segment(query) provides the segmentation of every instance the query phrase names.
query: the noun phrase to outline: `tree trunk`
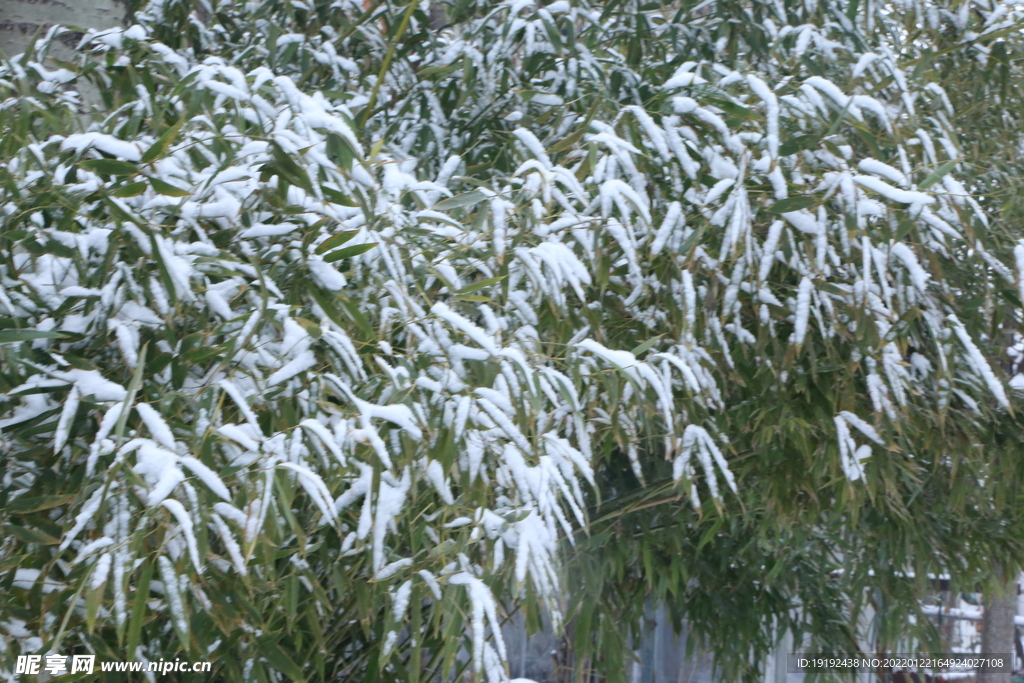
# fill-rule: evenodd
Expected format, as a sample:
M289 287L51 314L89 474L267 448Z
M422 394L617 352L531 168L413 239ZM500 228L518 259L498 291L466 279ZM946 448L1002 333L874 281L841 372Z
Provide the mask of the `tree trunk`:
M572 645L574 641L575 625L572 621L563 625L563 631L558 640L558 646L551 652L552 670L548 677L549 683L572 683L576 666L575 654Z
M1017 658L1015 667L1015 671L1020 671L1021 667L1024 667L1024 648L1021 641L1020 632L1016 627L1016 621L1015 619L1014 638L1014 645ZM1024 617L1024 597L1021 593L1020 587L1024 584L1024 572L1019 572L1017 580L1017 584L1018 588L1017 592L1016 613L1017 617Z
M981 651L983 655L1000 655L1012 657L1015 652L1015 618L1017 610L1017 584L1015 571L1006 571L1004 575L1012 577L994 590L988 591L984 597L984 607L981 640ZM977 683L1010 683L1011 677L1010 666L1003 672L978 672Z
M84 29L92 28L99 29L114 27L122 24L126 16L127 0L0 0L0 50L8 58L24 52L34 36L44 34L47 29L56 24ZM68 33L50 48L52 56L66 60L81 38L80 34Z

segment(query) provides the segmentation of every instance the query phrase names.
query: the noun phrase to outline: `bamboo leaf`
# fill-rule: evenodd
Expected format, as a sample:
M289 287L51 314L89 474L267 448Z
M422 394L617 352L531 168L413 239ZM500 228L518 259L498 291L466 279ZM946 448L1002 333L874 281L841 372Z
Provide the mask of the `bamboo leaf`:
M154 190L158 193L166 196L179 197L189 196L191 193L186 190L177 187L156 177L150 177L149 181Z
M143 180L120 187L112 193L113 196L121 198L135 197L143 193L147 186Z
M66 336L56 331L26 330L0 330L0 343L14 343L42 339L55 339Z
M186 119L182 117L162 134L157 140L141 157L141 163L149 163L163 156L167 149L176 137Z
M68 494L64 495L49 495L34 497L20 497L7 503L6 507L8 512L12 514L24 514L46 510L65 505L71 502L77 498L77 494Z
M327 153L329 158L337 164L340 168L347 169L351 169L354 162L359 156L356 150L346 137L334 132L329 132L326 137Z
M417 72L417 76L426 77L441 75L449 73L458 69L462 66L462 61L456 61L448 65L430 66L424 67Z
M777 201L768 208L769 212L777 215L801 210L812 207L817 201L814 197L804 196L795 196Z
M290 680L298 683L302 683L306 680L301 669L288 654L283 651L271 637L265 637L260 640L259 649L259 653L277 670L285 674Z
M343 259L352 257L366 252L378 244L376 243L366 243L342 248L331 252L324 256L324 261L329 262L335 262Z
M506 278L506 275L479 280L463 287L456 292L457 295L461 295L468 294L499 283Z
M128 387L126 396L122 405L122 409L116 424L114 432L117 446L120 446L129 414L134 404L135 396L139 389L142 383L142 379L145 366L145 361L148 343L142 345L142 347L139 352L136 367Z
M312 186L307 171L303 168L275 141L271 141L270 148L274 162L272 166L276 174L291 184L303 189L309 194L313 194Z
M657 335L639 345L630 352L634 355L638 357L645 352L651 348L663 335Z
M821 135L809 134L794 137L781 144L779 148L779 156L788 156L804 150L815 149L819 144L821 139Z
M954 169L958 162L957 160L949 160L929 175L917 185L920 190L926 190L940 180L944 176Z
M321 190L327 199L332 202L343 206L354 207L359 206L356 202L347 196L340 192L331 188L321 185Z
M115 176L122 176L133 175L139 172L136 165L130 162L110 159L87 159L79 162L80 167L87 170L93 171L102 175Z
M474 190L467 193L448 198L437 203L433 208L440 211L447 211L452 209L474 205L487 198L487 195L478 190Z
M190 350L182 355L182 359L191 364L198 364L221 355L227 350L227 346L215 346L211 347L201 347Z
M27 543L31 543L43 545L55 545L59 543L59 539L37 529L11 524L5 524L3 528L6 534L12 535Z
M345 231L333 235L318 246L315 251L316 254L322 254L335 248L339 247L349 241L357 235L360 231Z

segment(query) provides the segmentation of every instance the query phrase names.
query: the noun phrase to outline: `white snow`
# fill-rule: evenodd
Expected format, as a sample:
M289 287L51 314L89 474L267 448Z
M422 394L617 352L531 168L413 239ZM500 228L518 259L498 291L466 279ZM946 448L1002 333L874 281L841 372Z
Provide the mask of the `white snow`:
M142 155L138 146L132 143L120 140L112 136L94 132L70 135L61 144L61 150L73 150L79 153L91 147L116 157L135 162L139 161Z
M902 172L891 166L875 159L865 158L858 162L858 169L864 172L879 175L890 181L904 186L909 184L906 175Z
M921 266L912 250L905 244L901 242L897 242L890 249L890 253L902 261L908 272L915 287L925 294L930 276Z
M977 375L981 378L997 401L1005 408L1009 408L1009 402L1003 385L994 373L988 362L963 325L955 315L951 314L947 318L952 324L954 331L967 352L967 361Z
M798 345L802 344L806 335L809 318L811 301L811 296L813 289L813 285L810 279L805 276L800 282L797 294L793 339L794 343Z
M922 192L906 190L893 187L878 179L870 176L857 175L852 180L863 187L894 201L905 204L918 205L934 203L935 199L932 196Z
M135 406L136 411L146 425L154 439L165 448L172 451L176 449L175 441L171 430L160 414L151 406L145 403L137 403Z
M648 102L626 68L621 109L588 110L593 88L625 57L612 50L592 55L583 40L559 57L542 23L559 14L581 30L606 29L603 19L578 3L512 0L464 32L448 29L400 54L379 83L353 59L345 38L282 26L278 42L317 72L303 82L223 48L231 34L198 21L202 56L160 45L144 25L91 37L96 79L117 78L128 67L195 79L172 98L165 84L124 92L125 107L71 135L28 140L3 162L20 195L4 194L0 216L15 216L43 249L16 247L0 284L0 309L15 329L67 332L67 337L7 343L20 375L0 422L19 469L17 426L47 415L31 443L55 448L58 476L83 464L88 496L69 505L56 561L96 562L90 585L110 584L114 603L97 620L123 623L140 559L130 539L164 527L153 604L187 638L191 610L204 610L218 571L266 578L263 532L297 519L312 543L290 561L305 580L320 536L336 538L344 577L377 581L392 600L379 630L384 650L414 642L406 614L413 599L450 600L464 615L476 680L507 683L498 608L533 595L556 627L561 617L560 558L586 523L587 484L600 497L599 454L609 438L618 441L638 477L651 473L643 443L666 455L693 505L739 490L729 463L750 445L733 417L745 394L731 373L753 362L774 374L771 400L788 401L804 387L826 344L860 368L862 398L833 415L843 476L860 483L892 439L893 424L935 398L978 412L989 394L1009 405L978 311L959 309L970 298L950 287L964 271L992 274L972 282L979 292L1015 284L1024 301L1024 241L1014 249L1015 279L1008 248L967 242L989 221L969 179L945 175L932 191L915 191L911 180L967 149L944 91L901 72L885 38L868 53L848 40L842 15L818 24L764 23L770 54L793 57L786 74L756 64L716 62L728 42L717 43L702 62L685 62L666 41L673 77L652 86L665 97ZM77 67L50 68L0 64L0 80L35 87L32 106L74 107ZM111 184L77 160L112 156L136 164L162 130L152 121L193 111L159 158ZM863 159L851 125L889 130L894 121L915 123L914 138ZM482 173L476 140L462 135L466 115L498 123L505 157ZM477 84L454 86L465 107L452 113L434 86L460 83L461 71L420 78L423 66L473 64ZM37 209L36 183L51 183L88 204L67 223L59 206ZM330 264L316 248L341 231L374 249ZM114 197L111 190L144 177L167 182L185 194ZM271 173L282 151L312 180L308 191ZM813 148L780 158L781 139L828 132ZM529 85L507 67L533 55L548 60ZM373 62L383 43L374 19L357 36ZM833 80L808 75L799 58L813 51ZM347 170L337 166L335 134L359 157ZM471 193L479 202L449 212L426 207ZM773 215L789 196L813 199L814 207ZM40 573L19 568L14 585L28 589ZM143 381L130 404L124 385L138 368ZM655 41L676 24L659 19L650 26ZM695 36L721 13L696 14ZM899 242L892 238L905 220L919 228ZM373 82L379 86L374 112L364 121ZM216 347L218 357L192 362L197 350ZM879 334L877 348L864 347L865 327ZM188 352L179 343L192 332L201 335ZM286 511L280 481L296 493ZM934 344L912 338L923 325ZM414 554L408 537L429 539ZM29 487L25 468L13 480ZM172 359L153 373L153 359ZM316 92L330 78L334 92Z
M190 558L197 572L202 574L203 570L201 561L199 555L197 542L193 530L193 523L191 518L183 505L176 500L172 499L165 499L161 501L161 505L170 511L178 523L181 530L185 538Z
M169 559L164 555L159 555L158 562L165 597L171 614L173 624L177 630L184 634L189 634L189 623L185 608L184 599L180 591L178 577Z
M470 598L472 609L471 617L474 669L478 672L483 670L484 648L486 629L486 624L490 625L491 635L498 647L498 651L503 660L506 656L505 646L501 633L501 623L497 617L496 603L490 589L479 579L466 572L461 572L449 578L449 585L461 585L465 586Z
M199 460L190 456L181 456L178 461L199 478L213 492L226 501L230 503L232 499L230 492L221 479L215 472L204 464Z
M752 74L747 74L747 81L753 91L765 104L767 123L767 145L770 156L775 159L778 155L779 137L779 110L778 99L764 81Z

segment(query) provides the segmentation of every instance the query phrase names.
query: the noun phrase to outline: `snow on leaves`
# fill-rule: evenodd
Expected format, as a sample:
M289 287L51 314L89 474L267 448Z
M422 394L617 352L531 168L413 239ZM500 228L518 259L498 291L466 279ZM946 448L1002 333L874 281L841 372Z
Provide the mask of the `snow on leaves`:
M848 120L886 134L931 102L944 108L942 93L908 84L891 53L847 54L854 81L842 86L816 74L780 81L768 73L689 61L664 75L665 107L542 118L538 107L560 107L609 66L584 50L532 83L529 101L501 86L508 60L561 52L544 23L563 13L582 27L600 21L572 3L506 3L462 29L442 33L415 66L400 59L371 92L356 63L324 36L278 36L276 45L300 52L335 78L333 94L307 85L302 75L248 60L227 45L203 59L152 40L150 24L107 34L91 47L181 86L147 91L86 133L50 135L4 161L19 191L0 190L5 215L24 214L31 233L13 247L2 277L0 307L34 336L16 339L32 357L0 423L5 428L54 413L48 448L97 489L75 505L58 548L122 572L140 559L125 539L160 526L167 534L157 564L173 626L187 638L190 610L205 608L181 579L219 572L248 576L267 570L257 546L332 533L342 540L334 562L364 556L358 579L390 585L393 616L383 650L395 648L420 577L433 599L466 604L473 665L494 683L504 678L495 576L520 590L526 582L559 622L558 548L584 525L603 445L622 451L641 483L652 452L664 457L695 507L705 486L715 502L744 485L733 475L730 412L737 367L769 367L781 397L802 382L825 344L854 349L860 405L833 418L843 476L860 481L885 429L941 379L972 380L1006 407L1009 398L977 343L946 302L952 298L933 260L986 257L963 236L986 217L953 176L928 173L957 147L939 118L913 132L917 146L885 145L875 160L836 136ZM443 107L439 87L461 63L477 74L464 111L502 111L505 142L487 153L509 161L503 169L479 157L459 132L466 112ZM825 30L809 25L779 30L777 50L841 52ZM75 204L66 215L29 203L45 189ZM870 95L858 79L890 73L895 84ZM927 328L908 342L898 326L918 316ZM174 111L148 131L132 117ZM406 547L412 532L430 539L429 549ZM963 355L956 358L946 340L955 336ZM387 112L364 109L374 98Z

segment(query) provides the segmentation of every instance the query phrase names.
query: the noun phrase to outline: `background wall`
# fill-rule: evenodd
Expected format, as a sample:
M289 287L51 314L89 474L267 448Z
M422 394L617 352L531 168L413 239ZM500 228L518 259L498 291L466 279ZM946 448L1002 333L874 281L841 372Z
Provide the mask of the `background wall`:
M687 655L686 641L689 631L684 623L683 632L678 635L674 633L665 608L662 606L651 610L646 619L644 632L635 652L640 661L632 665L629 679L631 683L717 683L713 671L713 660L711 654L697 647ZM517 614L502 630L509 658L511 678L523 678L543 683L554 683L554 656L559 646L559 640L548 628L527 638L522 616ZM801 683L803 675L786 675L784 654L778 673L766 678L766 683Z
M51 25L58 24L83 28L107 28L120 25L126 16L127 0L0 0L0 51L9 57L22 53L32 38L38 32L42 35ZM81 37L75 34L67 34L61 39L62 45L54 45L51 49L51 56L65 59Z

